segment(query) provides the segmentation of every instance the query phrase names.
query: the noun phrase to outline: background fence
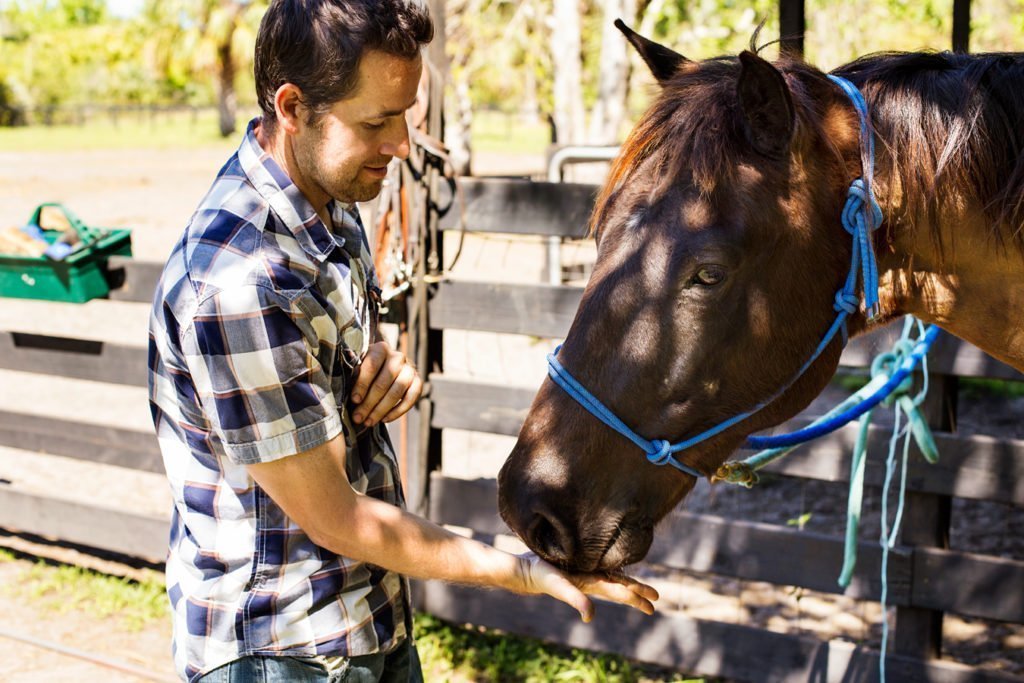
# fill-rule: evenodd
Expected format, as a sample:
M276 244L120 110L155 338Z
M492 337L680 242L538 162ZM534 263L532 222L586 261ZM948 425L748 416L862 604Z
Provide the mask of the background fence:
M926 407L941 454L940 464L931 466L915 456L909 472L907 506L900 546L889 556L889 604L897 606L890 671L893 680L1004 680L1003 675L974 671L935 659L941 650L943 612L1024 623L1024 562L948 550L952 496L1024 505L1024 442L985 435L960 435L956 431L958 377L1022 379L1019 373L945 334L930 357L932 390ZM601 620L582 626L571 610L511 595L471 593L468 589L429 583L422 603L426 610L456 621L466 621L593 649L608 650L693 672L755 680L869 680L877 676L877 653L845 643L828 642L674 615L645 619L624 609L603 607ZM646 562L666 567L835 593L843 554L843 538L784 527L679 511L661 526ZM470 330L556 338L565 336L583 291L577 287L442 281L430 305L430 326L438 331ZM469 231L579 238L585 227L595 187L500 180L477 180L464 183ZM439 374L431 374L432 426L513 435L517 434L535 392ZM430 491L431 515L436 522L468 528L488 539L508 532L496 513L496 483L492 480L466 481L434 473ZM798 450L769 470L785 476L827 481L848 481L856 424ZM845 595L868 600L879 600L881 550L876 543L860 543L857 573ZM895 332L887 331L855 341L843 355L843 366L864 367L876 351L887 348ZM889 437L883 426L871 430L867 484L880 487L885 470L880 461ZM787 426L804 426L814 417L804 414Z
M971 668L941 659L943 613L1024 624L1024 562L948 549L952 498L995 501L1024 508L1024 442L991 434L961 434L956 431L958 377L1024 380L1018 373L946 334L930 356L933 390L927 407L942 457L936 466L914 457L908 480L908 501L901 544L890 554L889 603L896 606L891 680L1020 681L1024 678ZM850 642L828 641L670 613L647 617L616 606L601 605L601 619L584 626L573 611L552 601L427 582L417 589L420 607L443 618L507 630L585 648L610 651L691 672L748 680L867 681L877 678L877 652ZM834 593L842 558L842 537L791 528L678 510L662 525L646 562L662 567ZM92 324L72 331L63 315L9 316L0 336L0 368L138 387L146 383L146 338L113 339L103 333L104 321L127 315L144 317L161 265L118 258L109 267L120 285L108 299L73 308ZM0 527L159 561L166 555L167 518L104 507L100 490L95 505L20 488L18 482L0 483ZM447 280L438 284L429 302L429 324L435 345L445 332L468 329L556 339L565 335L582 291L579 287ZM509 180L464 180L468 232L580 237L596 191L594 186ZM40 417L7 401L0 413L0 447L59 455L149 472L162 472L157 443L148 430L73 418L60 413ZM535 391L437 372L429 374L431 427L516 435ZM496 512L496 485L493 479L467 480L424 470L429 480L429 512L434 521L466 528L487 541L508 533ZM832 482L847 481L854 428L847 428L799 450L770 468L780 476ZM877 601L880 595L878 544L862 543L856 575L845 596ZM862 367L887 340L884 333L855 341L843 355L843 365ZM882 427L872 429L867 485L882 484L881 455L888 439ZM444 463L437 439L427 463ZM445 367L439 346L430 352L437 368ZM789 426L804 425L814 416L804 414ZM32 302L4 302L3 306L26 306ZM451 219L441 229L457 229Z

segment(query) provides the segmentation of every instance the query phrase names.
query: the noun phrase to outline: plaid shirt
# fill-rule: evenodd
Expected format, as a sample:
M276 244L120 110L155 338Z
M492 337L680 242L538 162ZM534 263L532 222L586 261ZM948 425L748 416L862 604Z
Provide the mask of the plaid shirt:
M174 657L179 674L189 682L217 667L246 655L355 656L388 651L409 634L408 589L402 577L372 565L343 558L315 544L248 475L245 465L276 460L313 448L344 433L348 479L356 491L402 506L403 502L394 452L383 427L356 432L346 404L356 367L374 337L376 306L369 295L376 289L371 257L357 214L338 204L329 207L334 225L328 229L302 194L256 141L253 121L237 153L223 167L168 261L156 291L150 325L149 362L150 404L174 501L166 579L174 620Z

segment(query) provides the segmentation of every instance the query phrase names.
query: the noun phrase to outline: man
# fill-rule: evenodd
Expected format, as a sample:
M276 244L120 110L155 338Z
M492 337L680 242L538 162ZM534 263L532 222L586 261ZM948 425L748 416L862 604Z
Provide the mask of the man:
M391 160L409 155L405 112L414 102L422 67L419 49L432 38L432 23L422 6L402 0L282 0L270 4L256 42L255 76L262 117L252 122L237 153L224 166L169 259L155 297L150 330L151 406L175 503L166 578L174 619L174 657L179 674L188 681L319 680L421 680L412 639L406 577L430 578L551 595L574 606L587 621L594 610L585 592L653 612L654 589L627 579L564 575L533 556L514 556L454 534L404 511L395 457L383 424L404 414L418 400L423 382L405 357L377 338L372 258L353 203L377 196Z

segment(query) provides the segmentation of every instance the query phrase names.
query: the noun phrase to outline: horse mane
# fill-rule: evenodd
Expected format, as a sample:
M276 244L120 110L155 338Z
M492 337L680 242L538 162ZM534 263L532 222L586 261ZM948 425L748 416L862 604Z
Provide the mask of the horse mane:
M879 142L885 146L891 164L890 175L898 182L903 200L903 216L897 217L913 228L920 219L933 226L932 238L941 255L944 248L938 234L938 215L942 210L964 200L978 202L996 229L994 235L1003 246L1009 241L1024 251L1024 110L1024 55L1001 53L970 55L942 52L882 53L868 55L837 69L836 73L860 86L867 100Z
M629 134L609 172L608 179L597 197L590 224L591 235L596 233L610 204L628 180L646 160L658 155L659 179L675 180L677 171L685 171L702 192L710 192L720 177L730 173L729 160L735 156L736 142L733 123L736 112L735 82L739 71L739 61L733 57L722 57L699 62L687 62L672 80L664 85L658 98ZM667 184L655 181L655 194Z
M709 195L722 183L730 184L741 154L749 154L736 87L741 67L737 56L722 56L698 62L687 62L671 80L663 85L660 95L629 134L610 170L608 179L597 197L590 223L590 233L595 234L602 223L609 206L628 180L647 159L660 155L649 200L654 201L682 177L689 179L702 195ZM797 117L797 126L811 129L824 138L822 116L804 84L809 79L826 80L821 72L801 61L783 56L774 64L785 73L797 76L788 79ZM755 47L756 32L751 42L751 51L757 51L772 43Z
M933 240L942 253L937 217L945 207L966 200L978 201L997 229L996 235L1002 244L1008 239L1024 252L1024 129L1019 122L1024 121L1024 55L1006 54L963 55L945 52L875 53L838 68L835 72L860 86L868 103L880 150L879 162L889 164L903 197L900 215L888 218L913 229L922 219L933 227ZM596 200L590 223L591 235L597 232L613 200L646 160L657 157L652 200L685 174L700 192L708 194L721 182L728 182L742 150L746 149L735 85L741 68L736 57L720 57L699 62L687 62L668 84L625 141ZM797 116L797 127L821 133L820 139L830 142L822 132L822 108L809 92L812 82L825 80L823 73L799 60L783 57L774 63L787 77ZM887 175L880 165L878 175Z

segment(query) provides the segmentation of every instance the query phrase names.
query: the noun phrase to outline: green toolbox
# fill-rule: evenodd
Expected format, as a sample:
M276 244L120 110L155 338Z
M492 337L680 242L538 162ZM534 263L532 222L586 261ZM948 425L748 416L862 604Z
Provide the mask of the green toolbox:
M127 229L102 228L87 226L67 208L57 203L45 203L37 207L27 224L16 232L12 229L5 233L6 239L0 241L0 296L80 303L108 295L107 261L110 256L131 256L131 231ZM5 253L5 244L20 247L15 253ZM25 243L39 247L21 247Z

